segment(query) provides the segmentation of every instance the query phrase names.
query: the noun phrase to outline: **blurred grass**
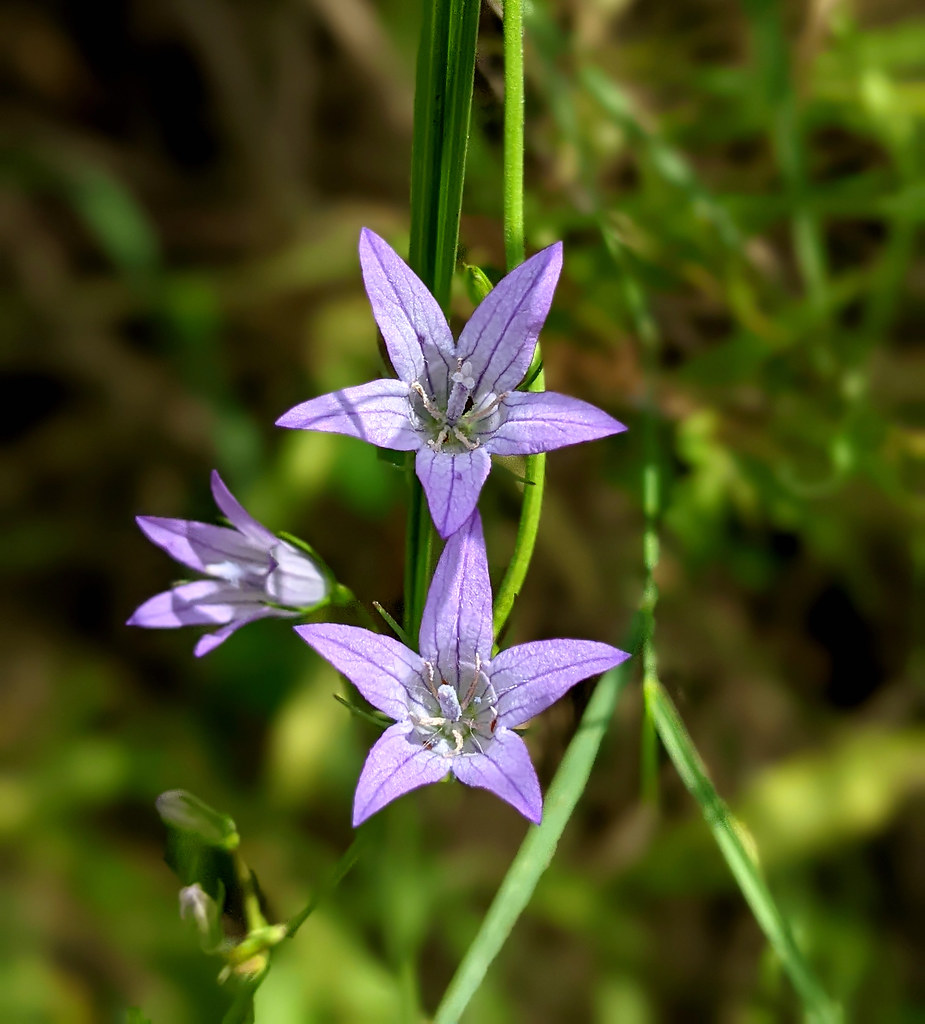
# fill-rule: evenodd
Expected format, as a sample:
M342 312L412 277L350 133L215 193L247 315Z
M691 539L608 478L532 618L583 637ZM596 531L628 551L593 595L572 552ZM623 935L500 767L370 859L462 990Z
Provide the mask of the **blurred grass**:
M340 683L278 623L255 624L203 662L193 663L191 634L129 632L121 624L136 605L173 579L174 567L134 530L134 513L212 518L206 478L214 465L265 523L304 535L358 594L400 613L404 484L397 469L351 439L279 435L274 417L308 395L377 376L379 357L354 254L362 223L405 247L416 10L399 2L283 5L266 15L214 0L195 11L108 2L99 13L10 5L0 15L8 86L0 145L0 226L7 280L0 289L4 402L4 586L0 812L5 929L0 947L0 1020L76 1024L114 1019L133 1005L155 1024L220 1020L228 999L180 919L152 800L166 788L187 787L232 814L277 918L303 907L350 843L348 804L372 732L327 697ZM536 560L512 619L510 642L560 634L619 641L640 598L644 383L637 308L613 259L614 243L647 298L662 344L653 399L664 492L658 640L660 674L724 797L752 834L775 895L795 914L798 940L854 1020L911 1021L922 1013L923 790L920 646L925 410L921 299L925 85L925 22L913 4L610 4L536 1L527 22L527 246L564 239L566 266L543 340L548 385L600 404L632 427L625 437L552 457ZM796 1020L796 1002L676 777L663 767L661 817L639 804L638 694L628 699L550 869L468 1013L479 1021ZM487 794L439 785L383 813L388 857L358 867L280 954L258 997L258 1022L395 1020L400 996L380 909L385 878L409 941L420 944L424 1009L435 1008L521 840L523 825ZM499 25L488 6L483 11L461 242L466 260L493 271L502 269ZM493 575L499 579L516 530L516 480L495 472L483 497ZM529 740L547 785L588 695L586 689L532 727ZM458 318L471 309L458 279L452 305ZM414 859L402 858L403 830L413 832Z

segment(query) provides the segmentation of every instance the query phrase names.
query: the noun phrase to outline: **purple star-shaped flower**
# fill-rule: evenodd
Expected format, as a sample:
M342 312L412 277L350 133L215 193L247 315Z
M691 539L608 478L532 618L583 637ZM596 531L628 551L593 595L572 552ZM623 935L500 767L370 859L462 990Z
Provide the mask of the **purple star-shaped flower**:
M329 582L313 560L295 546L277 537L247 513L227 488L215 470L210 480L214 500L233 528L171 518L140 516L135 519L146 536L179 562L205 575L209 578L183 583L148 600L135 611L126 624L150 628L172 628L191 625L220 626L217 630L202 637L194 648L197 658L214 649L240 627L261 617L291 617L323 602L329 593Z
M385 241L365 227L360 235L359 254L367 294L398 379L383 379L320 396L292 408L277 421L278 426L334 432L358 437L384 448L416 452L416 472L425 491L432 517L441 536L448 537L464 524L474 509L490 468L490 456L530 455L624 431L624 425L587 402L552 392L534 393L516 390L529 368L539 333L551 304L562 261L562 243L556 243L526 261L501 280L477 308L455 344L442 309L418 277Z
M481 521L475 511L467 523L450 538L438 563L425 606L419 636L420 655L393 638L356 627L326 623L294 627L301 637L355 685L368 702L394 720L370 751L357 786L352 819L355 827L399 795L452 774L463 783L493 791L534 823L541 820L542 802L539 784L524 741L512 730L556 702L575 683L614 667L630 655L604 643L566 639L539 641L509 648L492 657L492 597Z

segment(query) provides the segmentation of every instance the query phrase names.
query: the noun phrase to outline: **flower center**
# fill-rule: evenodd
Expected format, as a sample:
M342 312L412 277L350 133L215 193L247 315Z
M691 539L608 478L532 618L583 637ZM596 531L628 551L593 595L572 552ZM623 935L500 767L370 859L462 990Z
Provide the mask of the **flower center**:
M421 711L411 711L409 716L425 747L448 756L477 753L484 753L485 744L491 740L497 725L496 694L487 676L482 670L478 655L475 663L461 663L458 668L458 680L451 682L441 676L435 665L425 661L422 677L424 691L421 696Z
M411 384L410 402L413 422L419 431L426 437L428 445L436 452L448 451L453 454L477 449L485 435L492 433L501 423L500 407L507 395L489 392L476 400L472 362L458 359L456 370L449 377L449 391L445 408L441 408L434 396L429 394L418 380Z

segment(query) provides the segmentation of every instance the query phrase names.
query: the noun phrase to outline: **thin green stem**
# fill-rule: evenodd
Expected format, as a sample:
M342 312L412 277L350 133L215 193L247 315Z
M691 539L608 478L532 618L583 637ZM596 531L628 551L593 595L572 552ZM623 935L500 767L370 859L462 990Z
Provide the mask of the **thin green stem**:
M422 0L423 17L416 76L412 164L409 263L446 311L449 304L452 277L455 265L472 99L479 11L479 0ZM414 456L408 455L410 499L406 531L404 602L404 629L409 636L417 636L433 565L433 529L422 488L414 473Z
M504 57L504 173L503 182L505 255L508 271L523 262L525 255L524 226L524 77L522 0L505 0L503 15Z
M292 938L308 917L313 913L320 903L332 893L355 865L365 844L366 834L362 829L356 835L353 842L338 861L327 880L311 898L306 906L286 923L286 937Z
M655 579L655 571L658 563L660 546L658 531L658 519L660 508L660 483L657 462L657 450L653 382L649 375L647 386L647 407L644 427L646 455L643 477L643 494L644 530L643 540L644 586L640 610L642 622L642 655L644 683L658 678L657 657L654 639L656 621L655 614L658 598L658 589ZM648 700L648 690L643 688L645 702L641 742L641 772L643 798L651 804L657 806L659 799L658 772L658 747L654 714Z
M259 898L252 873L236 848L231 854L235 872L237 884L240 892L247 929L249 933L257 929L267 927L267 922L260 907Z
M659 544L658 523L661 511L661 486L658 455L658 413L656 393L660 336L642 289L635 275L628 255L613 227L602 218L601 229L604 242L619 271L624 302L635 332L640 340L645 383L643 434L644 455L642 488L644 525L643 542L643 593L639 613L641 625L641 643L644 680L657 677L657 658L654 640L658 594L655 574L659 558ZM642 724L641 747L641 788L644 799L654 805L658 803L658 745L653 712L646 701Z
M534 550L542 508L545 480L546 454L526 457L524 474L525 486L520 518L513 555L496 593L493 616L494 636L499 637L507 621L527 574ZM538 391L544 390L544 376L541 371L537 378L538 386L529 389Z
M222 1018L222 1024L251 1024L254 1020L254 995L259 984L245 983L237 993L231 1006Z
M417 636L432 570L434 532L424 492L414 470L414 454L408 455L409 507L406 524L403 632L410 637Z
M546 796L543 820L539 826L531 826L471 944L448 987L434 1015L434 1024L456 1024L483 980L488 969L507 939L520 915L527 906L540 879L554 856L559 841L585 786L601 743L609 727L617 703L630 675L624 665L608 672L600 679Z
M659 467L655 384L658 367L659 335L631 266L617 236L604 225L604 239L622 272L625 301L641 343L646 380L646 411L644 425L643 513L644 517L643 553L644 583L640 614L645 710L642 744L643 795L657 800L657 738L660 738L682 780L698 802L740 889L794 984L812 1021L835 1024L841 1015L818 984L773 899L743 838L744 833L716 792L690 738L659 679L656 649L654 640L658 591L655 577L660 551L658 524L662 505Z
M507 270L512 269L524 261L525 253L524 226L524 106L523 14L522 0L504 0L504 55L505 77L504 142L504 233ZM494 613L494 636L498 637L505 626L527 574L535 547L541 514L545 483L546 455L541 454L526 457L524 473L525 487L514 551L495 598ZM545 391L545 377L542 370L541 353L538 345L530 372L528 390L534 392Z
M736 881L760 926L779 957L802 1001L809 1019L820 1024L835 1024L842 1019L840 1008L830 1000L820 985L795 940L788 924L775 904L753 852L751 839L715 790L704 765L672 701L657 678L653 677L645 681L647 703L652 709L659 735L686 787L700 805L708 825Z
M423 19L416 78L412 164L409 263L445 310L448 306L452 276L455 266L473 88L479 9L479 0L422 0Z

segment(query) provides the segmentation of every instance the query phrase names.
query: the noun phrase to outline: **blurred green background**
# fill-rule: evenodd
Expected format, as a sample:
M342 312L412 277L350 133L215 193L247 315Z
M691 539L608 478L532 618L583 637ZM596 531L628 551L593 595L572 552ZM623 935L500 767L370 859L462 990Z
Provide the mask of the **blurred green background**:
M375 330L361 285L355 243L365 224L406 252L411 125L418 5L394 0L104 0L84 5L11 0L0 8L0 190L4 565L0 707L0 1020L14 1024L112 1022L137 1005L157 1024L219 1022L228 998L179 914L153 801L162 790L184 786L233 816L275 915L298 911L349 843L351 792L374 732L331 699L338 678L279 621L251 625L201 662L191 658L194 633L127 630L124 619L179 571L134 528L135 513L214 519L207 478L213 466L261 521L305 536L361 598L400 612L404 501L402 474L356 440L276 430L273 419L301 399L379 375ZM527 19L527 223L530 249L564 239L566 268L543 336L548 385L598 404L630 425L628 435L552 455L537 556L511 624L510 642L560 635L623 642L639 602L642 577L640 485L647 387L653 388L665 502L657 641L662 675L718 785L752 832L774 891L826 985L857 1021L925 1021L925 733L922 722L921 602L925 380L922 222L925 217L925 15L916 1L537 0ZM676 775L665 764L660 815L639 801L639 692L632 686L553 864L468 1014L473 1023L798 1020L796 1001ZM395 965L411 951L418 963L425 1010L435 1005L522 837L525 823L488 793L438 785L380 814L381 844L279 954L258 999L258 1024L395 1021L399 999ZM501 266L501 23L489 4L482 17L460 256L495 273ZM496 580L512 547L519 503L515 476L495 471L481 502ZM590 690L587 683L532 727L528 741L546 785ZM647 324L660 340L656 366L647 370L638 328ZM471 310L460 278L453 305L460 323Z

